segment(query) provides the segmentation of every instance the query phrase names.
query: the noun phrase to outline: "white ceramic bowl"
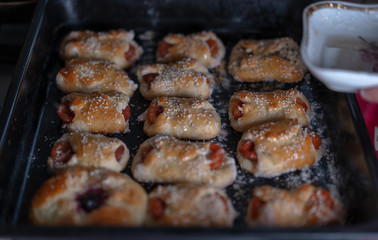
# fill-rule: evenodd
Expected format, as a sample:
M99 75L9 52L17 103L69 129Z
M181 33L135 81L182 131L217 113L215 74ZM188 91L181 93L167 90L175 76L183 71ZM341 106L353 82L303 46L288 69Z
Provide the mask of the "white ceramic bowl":
M335 91L346 92L354 92L360 89L378 86L378 4L370 5L339 2L324 1L310 5L304 9L303 16L303 35L301 45L301 54L304 61L312 74L321 81L329 88Z

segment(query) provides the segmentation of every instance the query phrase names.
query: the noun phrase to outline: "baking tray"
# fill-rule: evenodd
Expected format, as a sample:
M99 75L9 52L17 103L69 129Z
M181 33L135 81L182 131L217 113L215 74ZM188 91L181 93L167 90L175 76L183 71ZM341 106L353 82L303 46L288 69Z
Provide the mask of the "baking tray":
M214 141L224 146L230 155L235 156L236 144L241 135L230 128L227 113L228 101L234 91L243 89L264 90L298 88L309 99L313 113L310 127L319 133L323 139L324 155L315 165L309 168L270 179L256 178L238 168L238 176L234 184L226 189L235 207L240 214L232 228L158 228L144 227L136 228L82 227L38 227L30 224L28 214L31 198L44 181L49 178L46 162L54 142L65 132L55 110L64 94L59 91L55 84L55 75L65 63L58 56L59 43L66 34L73 30L106 30L119 28L136 30L136 41L146 50L138 64L154 63L157 43L165 34L172 32L188 33L211 29L223 40L227 49L226 61L233 46L241 38L265 38L289 36L300 42L302 32L302 9L314 1L259 0L254 1L218 0L207 1L197 0L147 0L143 1L125 0L92 1L87 0L47 0L38 2L30 30L9 89L0 121L1 138L0 157L0 236L9 236L13 238L114 237L178 239L176 238L248 238L305 239L333 238L348 239L378 237L377 160L354 95L336 93L329 90L309 74L298 84L260 83L236 83L229 74L221 71L214 71L223 81L219 83L209 101L214 105L222 119L222 132ZM266 184L290 189L302 183L311 183L328 188L338 193L346 208L347 218L344 226L293 228L249 228L244 225L243 220L252 188ZM143 125L135 120L148 106L149 102L143 99L137 89L131 100L130 132L126 134L110 134L125 141L131 152L131 157L128 167L122 172L130 174L130 165L140 143L147 139L142 130ZM135 68L126 70L135 82ZM143 184L147 191L155 186L151 184Z

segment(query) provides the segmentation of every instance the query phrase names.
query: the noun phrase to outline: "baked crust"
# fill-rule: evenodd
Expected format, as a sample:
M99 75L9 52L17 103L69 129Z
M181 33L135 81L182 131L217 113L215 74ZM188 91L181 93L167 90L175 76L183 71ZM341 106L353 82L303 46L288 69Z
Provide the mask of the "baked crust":
M293 119L297 119L299 124L305 126L309 124L311 113L311 108L309 103L305 96L302 93L295 89L291 89L287 90L276 90L272 92L255 92L243 90L235 93L233 95L230 99L229 106L229 117L231 126L237 131L243 132L254 126L265 122L282 120L290 118Z
M131 80L130 79L127 73L118 68L115 64L107 61L81 58L67 59L65 67L60 70L56 78L56 84L60 90L66 93L91 93L99 91L105 93L115 91L120 92L130 97L132 96L138 85Z
M140 66L137 71L137 76L140 86L140 92L144 98L151 100L157 97L167 96L172 97L185 97L204 98L208 98L211 94L215 84L213 76L208 71L204 65L195 59L186 59L170 64L157 64ZM154 78L152 82L146 82L144 78L147 76L153 76Z
M235 159L228 157L224 149L220 147L217 152L211 150L216 144L209 142L191 142L179 140L173 137L165 136L156 136L146 140L145 142L141 144L135 157L132 166L132 174L135 179L142 182L165 183L181 183L204 184L211 185L217 187L225 187L231 184L235 180L236 172ZM213 154L219 154L219 159L214 159Z
M96 93L88 94L72 93L66 96L62 100L62 104L67 103L70 111L73 112L74 116L71 122L65 122L64 126L70 131L84 131L94 133L124 133L128 131L128 125L129 127L128 118L126 121L123 112L128 107L129 97L121 93L115 92L105 94L98 92L94 92Z
M129 151L126 145L121 140L104 136L100 134L94 134L83 132L73 132L69 133L65 133L54 145L52 152L47 161L48 165L49 171L55 173L64 169L77 165L91 167L101 167L120 172L126 167L129 159Z
M144 223L147 204L147 194L141 186L126 175L101 168L73 167L47 180L36 193L32 200L30 212L31 219L34 224L41 225L74 225L78 226L99 225L122 226L140 226ZM83 202L87 193L91 192L96 192L103 196L103 203L94 207L95 201L88 204L94 209L83 209ZM99 201L99 197L92 200Z
M172 185L168 186L157 186L149 195L148 213L146 219L148 225L159 226L204 227L209 226L224 227L228 227L232 226L237 214L233 207L231 202L226 194L222 191L216 188L204 185L199 186L179 185ZM163 208L158 210L156 205L156 200L161 203Z
M315 147L313 142L320 141L320 136L318 140L313 136L314 132L301 126L296 119L287 119L281 121L265 123L254 127L244 132L237 146L237 158L242 168L256 176L269 177L273 177L285 173L301 169L307 166L312 166L321 155L321 149ZM251 144L249 150L243 153L243 150L247 149L248 144ZM254 160L250 154L256 157Z
M143 52L142 48L134 41L134 30L126 31L121 29L104 32L95 32L87 30L85 31L74 31L68 34L61 43L60 50L60 55L63 60L80 57L83 58L99 59L111 61L121 68L126 68L134 64L141 56Z
M163 38L163 40L159 43L159 47L158 51L156 55L157 62L164 63L175 62L184 58L192 58L202 62L205 66L209 68L213 68L219 66L225 54L225 48L221 40L217 37L215 33L211 32L198 32L186 36L182 34L169 34ZM170 47L164 55L161 54L162 44L166 44Z
M248 226L290 227L313 226L317 226L343 223L344 219L344 212L341 202L327 190L307 184L300 186L292 191L276 188L269 186L262 186L254 189L253 192L254 199L251 200L249 204L245 221Z
M166 135L180 138L199 139L210 139L215 137L220 133L221 127L221 120L214 107L207 101L202 99L191 98L161 97L153 100L149 108L143 116L147 117L143 129L145 134L149 136L160 135ZM154 105L161 109L161 113L157 116L152 124L148 119L149 112Z
M240 81L251 82L273 80L280 82L296 82L300 81L307 70L305 65L300 55L298 44L293 39L286 37L281 38L258 40L249 39L247 40L240 40L233 48L230 57L228 69L230 73L235 79Z

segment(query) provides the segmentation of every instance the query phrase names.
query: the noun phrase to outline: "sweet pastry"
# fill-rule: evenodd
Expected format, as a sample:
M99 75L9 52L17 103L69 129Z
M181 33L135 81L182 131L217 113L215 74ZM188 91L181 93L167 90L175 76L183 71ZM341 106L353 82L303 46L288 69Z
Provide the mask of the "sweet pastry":
M245 221L248 226L290 227L313 226L317 226L343 223L344 215L343 208L341 202L328 191L322 188L307 184L306 185L302 185L292 191L276 188L269 186L263 186L253 189L253 197L249 204Z
M115 91L120 92L130 97L132 96L138 85L131 80L130 79L127 73L118 68L115 64L107 61L81 58L66 60L66 65L58 72L56 79L56 84L60 90L66 93L92 93L97 91L105 93Z
M55 143L47 162L50 172L57 172L72 166L78 165L92 167L103 167L111 170L121 172L126 166L129 159L129 151L126 145L121 140L104 136L99 134L93 134L85 132L73 132L69 133L66 133Z
M31 219L34 224L55 226L59 225L74 226L107 225L108 226L141 226L145 220L147 205L147 194L143 187L126 175L102 168L73 167L47 180L36 193L32 200L30 212Z
M280 121L265 123L254 127L244 132L237 146L237 158L242 168L256 176L269 177L273 177L288 172L298 170L304 167L313 165L321 155L321 140L320 136L311 130L301 126L296 119L288 119Z
M226 152L220 145L210 142L191 142L179 140L173 137L165 136L155 136L147 140L141 144L133 161L132 168L133 177L140 182L167 183L181 183L204 184L211 185L217 187L225 187L232 184L236 176L236 166L233 158L227 157Z
M126 31L121 29L104 32L95 32L87 30L85 31L74 31L68 34L61 43L60 50L60 55L63 60L80 57L81 58L86 58L107 60L113 62L121 68L126 68L134 64L141 56L143 52L142 48L134 41L134 30Z
M105 94L98 92L94 92L96 93L88 94L72 93L64 97L57 109L57 113L58 115L64 123L64 127L71 131L85 131L95 133L124 133L128 131L128 122L130 115L130 109L128 105L129 97L121 93L115 92Z
M210 139L215 137L220 133L221 127L221 120L215 109L208 101L200 99L192 98L162 97L153 100L146 112L142 115L140 120L144 120L145 121L143 129L145 134L149 136L160 135L166 135L180 138L199 139Z
M137 77L140 84L140 91L143 97L150 100L156 97L168 96L171 97L185 97L208 98L211 94L215 84L214 79L207 69L198 61L194 59L185 59L175 63L169 64L157 64L140 66L137 71Z
M165 36L163 40L159 42L158 48L156 56L157 62L163 63L174 62L182 59L187 57L195 59L203 63L206 67L211 68L219 66L225 54L225 48L221 40L212 32L198 32L186 36L181 34L169 34Z
M237 131L242 132L247 130L253 126L266 122L292 118L293 119L297 119L299 124L305 126L309 124L311 113L310 104L304 95L296 89L290 89L288 90L276 90L272 92L255 92L243 90L235 93L230 99L229 106L229 117L231 126Z
M216 226L214 227L228 227L232 226L237 214L233 207L231 202L226 194L222 191L214 187L203 185L199 186L187 185L173 185L169 186L159 186L149 193L148 200L148 212L146 218L147 225L158 226L196 227Z
M280 82L296 82L301 80L307 69L301 57L298 44L292 39L287 37L282 38L258 40L249 39L247 40L241 40L234 46L230 55L228 70L235 79L240 81L251 82L273 80Z

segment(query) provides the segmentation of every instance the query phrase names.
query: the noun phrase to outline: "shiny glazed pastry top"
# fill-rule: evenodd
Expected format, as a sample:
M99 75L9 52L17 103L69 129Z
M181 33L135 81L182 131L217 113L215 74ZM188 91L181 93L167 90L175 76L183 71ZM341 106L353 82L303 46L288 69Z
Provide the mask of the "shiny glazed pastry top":
M287 119L297 119L299 124L304 126L309 125L311 113L311 107L306 97L299 91L295 89L291 89L287 90L277 90L270 92L256 92L244 90L234 93L229 102L229 117L231 126L237 131L243 132L254 126L265 122L282 120Z
M135 157L132 164L132 173L134 178L142 182L167 183L180 183L203 184L219 187L226 187L234 182L236 175L236 169L235 160L227 155L225 149L219 145L211 142L196 142L184 141L168 136L156 136L146 140L145 142L141 144Z
M56 84L60 90L66 93L87 93L100 92L105 93L115 91L120 92L130 97L133 95L138 86L138 85L131 80L126 72L122 71L118 66L108 61L81 58L67 59L65 66L58 73L56 79Z
M120 172L126 167L129 159L129 151L126 145L120 139L108 137L100 134L93 134L86 132L76 132L65 133L61 138L57 140L52 149L47 162L48 163L49 171L55 173L76 165L91 167L101 167Z
M210 139L215 137L220 133L221 127L221 120L214 107L206 100L194 98L161 97L160 97L153 100L146 112L142 115L140 119L145 121L143 129L147 136L162 135L173 136L178 138L195 139Z
M162 39L159 43L156 55L157 62L164 63L170 62L174 62L180 60L184 58L193 58L203 63L206 67L210 68L214 68L220 65L221 61L224 57L225 53L225 48L221 40L212 32L200 32L187 35L179 34L169 34Z
M254 127L244 132L237 146L237 158L242 168L256 176L267 177L272 177L280 175L284 173L290 172L301 169L307 166L311 166L321 157L322 151L320 147L321 143L321 139L319 135L313 131L307 128L303 128L296 119L287 119L285 120L265 123Z
M97 92L90 94L72 93L64 97L57 109L57 113L63 122L64 123L63 127L67 128L70 131L82 131L94 133L126 133L129 129L130 108L128 105L129 97L119 92L113 92L106 94Z
M58 226L140 226L144 223L145 219L147 204L147 194L143 187L126 175L102 168L72 167L48 179L39 189L33 197L30 210L32 223L39 225Z
M95 32L87 30L85 31L74 31L68 34L63 40L60 47L60 55L63 60L74 58L83 58L98 59L110 61L122 68L127 68L134 64L141 56L143 52L142 48L134 41L134 30L126 31L121 29L104 32Z
M344 210L340 201L327 190L320 187L316 187L309 184L299 186L295 189L290 191L269 186L264 186L258 187L253 190L253 197L250 201L245 219L247 226L291 227L312 226L334 225L344 223Z
M307 69L301 57L298 44L293 39L286 37L282 38L257 40L252 39L244 40L240 40L234 47L231 53L228 68L229 72L236 80L250 82L273 80L280 82L297 82L301 80Z
M210 97L215 84L214 78L202 63L194 59L187 58L171 64L162 64L144 65L139 67L137 73L137 77L140 84L140 91L143 97L150 100L156 97L168 96L173 97L183 97L206 98Z
M146 218L147 225L154 226L198 227L228 227L232 226L237 214L228 196L220 189L204 185L170 185L168 186L159 186L149 193L148 200L148 212Z

